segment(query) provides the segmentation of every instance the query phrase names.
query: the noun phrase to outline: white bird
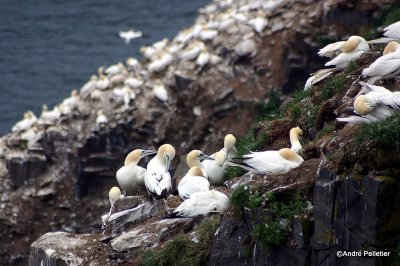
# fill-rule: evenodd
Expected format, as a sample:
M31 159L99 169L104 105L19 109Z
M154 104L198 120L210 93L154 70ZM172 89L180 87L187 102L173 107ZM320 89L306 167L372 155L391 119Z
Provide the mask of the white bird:
M110 82L108 78L103 74L102 74L98 76L100 77L99 78L96 83L96 88L100 90L105 90L110 86Z
M323 80L332 74L339 70L340 69L334 68L329 68L325 69L321 69L312 74L307 80L305 84L304 89L306 91L312 88L312 86Z
M135 31L132 29L131 29L127 31L120 31L118 35L119 35L120 38L124 39L126 44L129 44L132 38L133 39L139 38L143 36L143 33L140 31Z
M250 32L252 33L247 34L244 36L242 41L237 44L234 48L235 53L240 57L254 57L257 53L257 47L256 43L253 38L254 38L254 32Z
M137 59L133 57L129 57L126 61L126 65L129 66L127 67L133 70L137 68L140 64L140 63Z
M164 102L168 100L168 92L165 87L163 83L158 79L156 81L155 79L155 84L153 86L153 92L155 96L155 97Z
M225 171L226 166L225 165L226 157L226 153L222 151L221 151L214 153L214 160L209 161L204 167L207 174L208 179L212 186L221 186L223 183L223 179Z
M126 70L122 62L120 62L116 64L110 66L104 71L107 76L113 76L118 74L122 74L126 73Z
M111 215L115 202L124 197L121 193L120 189L117 187L112 187L109 192L108 194L109 196L109 200L111 205L110 209L108 213L101 216L102 222L102 228L104 229Z
M45 103L42 107L42 112L40 117L38 121L39 124L52 125L53 125L58 121L61 116L61 111L60 113L59 107L56 106L52 111L49 111L47 106Z
M146 188L150 195L157 199L161 199L166 197L170 192L172 188L172 182L170 173L168 172L170 164L172 160L175 156L175 150L171 144L165 144L160 146L156 156L150 160L148 164L144 179Z
M343 41L330 44L321 49L318 54L321 56L333 57L334 55L339 54L334 58L325 64L325 66L334 66L338 68L343 69L347 67L348 63L357 59L364 53L369 51L369 46L365 39L359 36L351 36L347 41Z
M182 178L178 185L178 190L180 197L184 200L189 199L191 194L198 192L204 191L208 191L210 186L210 184L208 180L203 176L202 171L198 166L195 166L191 168L190 169L186 175Z
M227 134L224 138L224 147L220 150L225 153L226 159L228 159L236 155L237 151L235 146L236 142L236 139L234 135L232 134ZM211 157L213 157L212 155Z
M189 44L187 48L180 53L179 59L184 62L185 61L190 61L195 59L200 53L203 46L202 43L196 42L192 42L194 43Z
M30 128L21 133L21 139L26 141L27 143L27 147L30 148L40 140L43 135L43 133L38 131L37 129L33 127Z
M12 128L12 132L18 132L26 130L32 126L36 121L37 123L37 118L33 112L32 111L28 111L24 113L23 119L16 123Z
M132 89L131 88L127 86L122 86L124 87L118 87L113 89L113 94L116 98L117 102L123 102L125 108L128 108L131 101L131 100L135 99L136 95Z
M127 78L124 82L124 84L132 88L133 89L139 88L139 87L143 86L144 82L142 78L138 76L134 77L131 77Z
M169 66L173 59L172 55L170 53L166 52L160 52L159 56L158 54L156 58L156 59L149 63L148 66L148 70L151 72L158 72L162 71L168 67L166 66Z
M268 20L265 18L265 14L260 10L258 13L257 17L250 20L249 20L248 24L252 26L257 33L262 34L262 33L264 29L268 24Z
M97 111L96 124L100 126L105 126L108 122L108 120L103 111L103 109L102 111L101 109Z
M297 167L305 160L294 151L287 148L283 148L277 151L252 152L249 154L245 155L241 158L234 158L227 162L228 165L237 166L256 174L268 174L272 175L277 174L284 174Z
M206 48L204 48L198 56L196 62L196 63L199 67L200 69L204 67L209 61L210 59L210 55Z
M67 115L69 115L72 111L78 107L80 101L80 97L78 91L75 89L74 88L71 92L71 96L68 98L64 99L62 103L59 106L60 109L62 114Z
M290 130L289 134L291 146L291 148L289 148L297 153L299 153L302 151L302 147L300 142L299 137L303 135L303 131L298 127L295 127Z
M210 212L221 212L226 210L229 208L230 204L229 198L224 194L218 191L212 190L208 190L210 191L192 193L190 199L186 200L181 204L170 214L168 218L181 217L194 217L207 214Z
M212 160L214 159L209 156L205 155L202 151L198 150L192 150L192 151L188 153L186 158L186 162L189 168L195 167L195 166L199 167L202 170L203 176L207 178L208 176L203 164L202 165L201 161L208 160Z
M372 84L381 79L386 79L393 78L400 74L400 44L396 42L390 42L385 48L382 56L378 58L367 68L362 71L362 75L369 77L367 83Z
M368 89L372 91L364 95L360 95L355 98L353 105L356 113L361 116L352 116L344 118L337 118L338 121L347 122L353 124L364 123L368 123L382 120L386 118L395 114L400 108L400 92L391 92L382 87L377 86L371 87L367 84L363 83L370 88Z
M203 29L200 33L199 38L203 41L208 41L213 39L218 35L218 31L217 30L207 29Z
M146 170L145 168L138 166L140 160L145 157L157 153L153 150L148 150L136 149L128 154L125 159L124 166L119 169L116 173L116 176L118 183L123 190L130 194L134 194L135 193L140 192L141 188L145 186L144 178Z
M368 43L372 44L387 43L391 41L400 40L400 21L399 21L385 27L380 34L381 38L369 41Z
M98 79L96 75L92 75L89 81L82 86L80 90L80 94L82 98L86 98L96 87L97 81Z
M150 46L146 46L145 48L145 46L140 48L140 52L142 53L145 58L149 59L156 53L156 49L154 47Z

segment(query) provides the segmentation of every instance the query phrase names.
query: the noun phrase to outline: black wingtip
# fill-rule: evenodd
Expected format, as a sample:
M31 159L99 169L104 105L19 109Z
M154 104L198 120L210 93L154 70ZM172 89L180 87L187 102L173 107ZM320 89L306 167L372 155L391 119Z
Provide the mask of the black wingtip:
M183 216L179 215L178 212L173 212L168 215L162 218L165 219L170 219L179 218L183 218Z

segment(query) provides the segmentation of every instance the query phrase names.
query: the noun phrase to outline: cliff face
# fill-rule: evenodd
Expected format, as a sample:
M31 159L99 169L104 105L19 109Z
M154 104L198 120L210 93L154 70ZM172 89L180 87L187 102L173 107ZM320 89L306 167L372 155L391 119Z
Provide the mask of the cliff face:
M125 107L115 99L111 89L104 91L99 98L82 97L72 113L60 119L56 125L38 127L39 139L34 145L27 146L18 133L11 133L0 139L2 154L0 159L1 191L0 233L3 241L0 247L1 260L14 264L26 263L31 243L47 232L63 230L70 233L45 234L32 245L31 263L38 264L47 256L48 260L74 264L96 262L100 265L117 262L132 264L145 247L162 245L177 232L189 233L201 229L196 219L169 224L157 223L166 207L142 206L140 216L133 212L128 220L120 221L121 228L132 230L129 240L121 239L108 243L120 229L105 237L91 227L108 208L107 189L116 184L115 172L121 165L125 155L134 148L155 147L166 142L175 146L178 154L183 154L196 147L208 153L219 149L224 135L229 132L243 136L256 115L256 103L267 100L272 88L282 88L283 95L293 91L297 83L303 84L308 74L320 64L315 55L320 45L317 41L323 37L334 39L343 35L357 34L371 26L372 20L382 9L390 5L392 1L275 1L263 7L269 24L263 32L252 37L255 47L247 54L238 55L237 47L245 41L243 32L248 32L249 26L243 23L229 31L223 31L212 41L205 42L207 49L219 57L218 63L209 64L200 69L191 62L182 62L176 59L163 71L155 73L148 72L149 61L142 61L140 70L148 80L131 104ZM350 136L357 130L334 123L335 111L346 107L346 92L324 96L315 87L307 102L311 116L295 115L297 111L289 108L280 120L259 123L255 128L256 135L268 134L268 142L260 145L257 149L272 149L288 145L288 132L291 126L300 126L310 142L305 151L306 162L298 170L290 174L247 185L256 190L261 184L279 193L301 192L314 206L312 223L310 213L293 221L293 238L283 247L275 249L272 256L267 256L251 239L251 225L259 223L252 210L246 212L246 223L228 214L219 220L220 227L214 238L207 238L212 245L209 264L217 265L227 262L290 264L296 262L320 264L338 261L334 254L338 250L380 246L387 235L397 232L396 217L388 217L396 205L386 204L387 198L398 199L394 177L382 178L369 163L375 159L359 157L358 144L354 144ZM160 79L167 87L169 97L166 103L154 97L150 88L154 79ZM226 11L228 6L218 1L203 9L198 22ZM110 122L105 126L96 125L96 112L103 109ZM350 71L343 85L349 86L354 83L356 74ZM72 242L63 256L56 244ZM124 208L132 208L143 205L130 202ZM244 0L233 3L238 8L245 5ZM248 11L255 16L260 6ZM319 138L317 134L324 130L329 133ZM221 248L227 242L231 248ZM364 259L374 265L374 259ZM180 162L175 159L173 169ZM355 164L361 172L354 172ZM114 243L128 243L125 247Z

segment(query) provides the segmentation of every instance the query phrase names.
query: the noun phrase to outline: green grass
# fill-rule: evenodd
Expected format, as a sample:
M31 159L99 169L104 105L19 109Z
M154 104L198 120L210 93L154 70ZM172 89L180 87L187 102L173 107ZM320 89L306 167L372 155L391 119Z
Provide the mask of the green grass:
M301 101L305 99L310 97L312 94L312 90L303 91L305 90L303 88L299 88L292 94L291 98L282 109L282 114L289 115L294 119L296 119L300 117L301 116L303 104L301 104Z
M238 186L232 193L230 197L230 201L234 211L239 217L244 217L244 208L246 204L248 198L250 194L250 191L244 186Z
M346 76L343 74L338 74L338 75L327 78L323 83L320 90L321 90L321 97L323 101L325 101L329 99L335 95L347 89L345 86Z
M334 125L330 124L328 124L324 126L323 129L320 130L317 134L316 139L318 139L329 134L334 131Z
M150 249L144 252L141 256L141 260L140 265L145 266L175 266L202 265L206 265L208 261L212 242L215 232L219 225L220 220L220 216L215 215L202 221L198 226L196 231L196 235L199 241L198 243L191 241L186 235L182 234L178 235L173 239L167 243L163 247L156 250Z
M238 138L236 145L237 150L238 152L238 156L241 156L250 152L251 151L256 151L262 149L268 143L269 139L267 134L266 133L262 133L258 135L255 135L254 130L250 130L250 131L246 136Z
M273 247L282 244L287 238L289 234L291 225L293 221L294 215L298 214L304 211L306 207L306 201L301 196L297 194L290 202L286 203L279 202L274 199L273 195L270 196L270 202L268 207L272 214L272 221L267 224L261 224L255 225L252 231L252 236L254 240L258 242L261 246L267 253L270 252Z
M355 136L356 139L359 143L368 142L374 147L383 150L391 150L400 151L400 114L395 115L381 121L368 124L363 124L360 129Z
M360 68L361 64L360 60L357 59L357 60L350 61L348 65L345 70L345 73L350 73Z
M247 171L239 167L237 167L229 166L226 170L224 176L225 180L229 180L233 179L237 177L243 176Z
M280 118L280 116L279 107L281 102L280 100L281 92L278 90L275 90L271 91L268 98L268 102L261 102L257 104L256 103L257 112L258 110L258 115L256 119L256 121L271 121Z

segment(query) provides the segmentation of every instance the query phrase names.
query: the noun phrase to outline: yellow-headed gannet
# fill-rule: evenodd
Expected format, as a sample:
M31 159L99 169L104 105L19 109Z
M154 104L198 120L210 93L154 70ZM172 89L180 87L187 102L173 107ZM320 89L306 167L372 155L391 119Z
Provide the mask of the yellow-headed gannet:
M169 66L173 59L172 55L168 52L166 52L162 51L157 54L156 58L148 64L148 70L151 72L158 72L162 71L168 67L166 66Z
M288 172L292 169L297 167L305 160L294 151L287 148L283 148L277 151L252 152L249 154L245 155L241 158L234 158L227 162L228 165L238 166L251 172L257 174L284 174Z
M224 164L226 159L226 153L222 151L221 151L214 153L214 160L212 160L206 164L205 165L205 170L207 174L209 182L214 186L219 186L223 184L223 180L225 169L226 168Z
M381 79L387 79L396 77L400 72L400 44L396 42L390 42L385 48L383 55L377 59L367 68L362 71L362 75L369 77L367 84L373 84L377 81Z
M202 151L198 150L192 150L192 151L188 153L186 159L187 165L191 168L195 166L199 167L202 171L203 174L202 175L207 178L207 173L205 169L203 163L202 165L201 161L206 160L212 160L214 159L204 154Z
M150 195L157 199L165 198L170 192L172 188L172 182L170 173L168 172L170 164L172 160L175 156L175 150L171 144L165 144L160 146L156 156L150 160L148 164L144 179L146 188Z
M104 90L108 88L110 86L110 82L108 78L104 75L104 69L103 67L99 67L98 72L98 76L99 78L96 83L96 88L100 90Z
M42 107L42 112L40 117L38 121L39 124L52 125L54 125L59 119L61 115L61 113L59 109L60 108L56 106L52 111L49 111L47 106L45 103Z
M71 92L71 96L68 98L64 99L62 103L59 106L61 113L65 115L69 115L75 108L77 108L80 101L80 96L77 90L75 89L74 88Z
M110 209L108 213L101 216L102 222L102 229L104 229L106 225L107 221L108 222L112 212L115 202L124 197L121 193L120 189L117 187L115 186L110 189L108 194L110 203L111 205Z
M392 92L382 87L362 83L362 87L367 87L365 90L370 92L364 95L360 95L355 98L353 105L356 113L361 116L352 116L344 118L337 118L338 121L347 122L353 124L364 123L368 123L382 120L388 117L393 115L396 111L400 109L400 92Z
M161 80L157 79L156 81L155 79L155 84L153 86L153 92L155 96L155 97L164 102L168 100L168 92L165 87Z
M289 133L291 146L291 150L296 151L294 152L299 153L302 151L302 147L299 138L300 137L303 135L303 131L298 127L294 127L296 128L292 128Z
M254 57L257 53L257 48L256 43L254 40L254 32L250 32L244 36L242 41L237 44L234 48L235 53L240 57Z
M186 200L175 209L173 213L169 215L169 218L180 217L194 217L207 214L210 212L221 212L226 210L229 208L230 204L229 198L224 194L218 191L212 190L208 190L210 191L192 193L190 198Z
M337 53L340 52L337 56L330 61L325 64L325 66L334 66L338 68L342 69L346 68L349 62L358 59L364 52L368 52L369 48L368 44L365 39L359 36L351 36L347 41L339 42L328 45L323 48L319 51L319 55L328 57L333 56Z
M202 171L198 166L195 166L191 168L190 169L186 175L182 178L178 185L178 190L180 197L184 200L189 199L191 194L202 191L208 191L209 189L210 184L208 180L204 177Z
M43 135L43 133L42 131L38 131L35 127L32 127L28 129L21 133L21 139L27 141L27 147L30 148L40 140Z
M126 61L126 64L128 68L133 70L137 68L140 64L139 60L137 60L137 59L133 57L129 57Z
M125 159L124 166L119 169L116 173L116 176L118 183L123 190L130 194L133 194L139 192L141 188L145 185L144 181L144 177L146 170L145 168L138 166L139 160L145 157L157 153L153 150L148 150L136 149L128 154Z
M391 41L400 40L400 21L399 21L385 27L378 35L383 37L377 39L368 41L368 43L372 44L387 43Z
M141 31L135 31L132 29L131 29L127 31L120 31L118 34L120 38L124 39L126 44L129 44L132 38L133 39L134 39L142 37L143 35Z
M196 60L196 63L200 69L202 68L209 62L210 58L210 54L205 47L201 50L201 51Z
M194 42L190 44L180 53L179 59L182 61L187 61L194 60L200 54L201 50L204 46L205 45L201 42Z
M19 132L25 130L29 128L38 120L34 113L32 111L28 111L24 113L23 118L23 119L16 123L12 128L12 132Z
M199 37L202 41L208 41L213 39L218 35L218 31L217 30L207 29L209 28L205 28L200 32Z
M122 62L117 62L119 63L110 66L104 71L107 76L109 77L114 75L121 74L125 73L126 71L125 67Z
M116 101L119 102L123 102L125 108L128 108L131 101L132 100L136 97L136 95L132 89L130 87L126 86L121 86L123 87L118 87L113 89L113 94L116 98Z
M130 77L125 80L124 83L126 85L133 89L138 88L142 86L143 86L144 83L143 79L139 76L135 76L137 77Z

